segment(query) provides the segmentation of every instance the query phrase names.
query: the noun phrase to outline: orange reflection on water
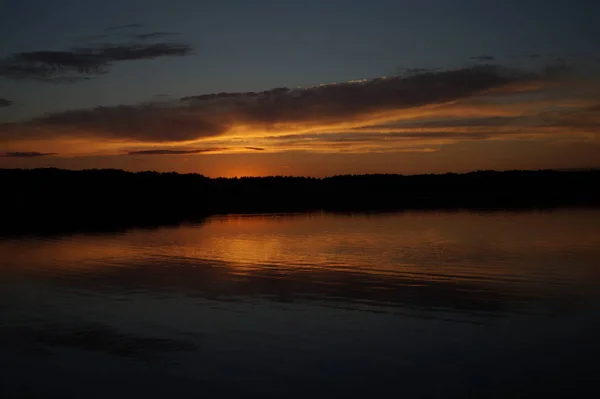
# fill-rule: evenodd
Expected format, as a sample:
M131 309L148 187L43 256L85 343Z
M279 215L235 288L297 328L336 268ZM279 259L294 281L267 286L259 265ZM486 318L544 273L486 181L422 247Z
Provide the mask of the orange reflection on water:
M384 215L334 215L330 214L227 216L212 217L200 224L152 229L135 229L121 234L75 235L42 239L38 238L5 240L0 243L0 273L26 267L58 273L88 270L100 272L133 264L158 263L203 266L216 264L232 273L260 273L268 268L282 275L299 272L355 273L385 276L416 276L421 281L464 280L485 282L485 284L527 283L532 288L545 284L559 274L583 283L597 281L600 276L598 267L600 240L600 210L565 210L546 213L526 213L412 212ZM572 269L565 274L567 266Z

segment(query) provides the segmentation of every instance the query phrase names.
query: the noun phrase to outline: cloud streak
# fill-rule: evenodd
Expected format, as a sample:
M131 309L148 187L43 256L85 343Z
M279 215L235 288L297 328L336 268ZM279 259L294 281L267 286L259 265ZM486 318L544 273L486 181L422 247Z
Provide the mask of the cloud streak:
M13 101L7 100L9 99L0 98L0 108L3 107L9 107L13 105L14 104Z
M120 62L152 59L162 57L178 57L190 55L192 50L190 46L184 43L162 42L147 42L151 39L156 39L173 34L170 32L153 32L128 35L136 40L130 43L114 43L92 44L85 46L79 46L64 50L45 50L14 53L6 58L0 60L0 77L12 79L26 79L53 82L74 82L87 79L107 73L114 64ZM122 27L110 29L134 28L138 25L129 25ZM100 37L106 37L111 35L100 35Z
M138 34L134 34L133 37L140 40L144 40L162 37L177 35L177 33L173 32L166 32L159 31L155 32L146 33Z
M48 156L57 155L56 153L52 153L30 152L6 152L4 153L0 153L0 157L11 158L26 158L43 157Z
M205 149L179 150L163 149L148 150L130 151L127 152L127 155L186 155L208 153L213 152L224 151L229 149L227 148L207 148Z

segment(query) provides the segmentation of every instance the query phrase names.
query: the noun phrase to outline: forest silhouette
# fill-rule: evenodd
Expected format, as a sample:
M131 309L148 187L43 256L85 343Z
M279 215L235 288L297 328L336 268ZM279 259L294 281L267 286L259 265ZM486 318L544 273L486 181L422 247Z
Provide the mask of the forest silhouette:
M600 196L594 188L600 180L600 170L555 171L551 170L529 171L480 171L461 174L395 175L390 174L344 175L322 178L277 176L271 177L212 178L197 174L162 173L149 171L137 173L111 169L77 171L49 168L45 169L0 169L2 222L1 230L6 233L46 230L50 231L97 230L136 226L152 226L202 220L209 215L231 213L273 213L318 211L341 212L378 212L427 209L541 209L566 206L600 205Z

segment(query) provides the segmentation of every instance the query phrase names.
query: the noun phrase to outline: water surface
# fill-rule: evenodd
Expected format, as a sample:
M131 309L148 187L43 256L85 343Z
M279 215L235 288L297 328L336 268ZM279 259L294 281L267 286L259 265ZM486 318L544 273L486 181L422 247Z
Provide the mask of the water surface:
M598 369L600 317L600 209L573 209L541 212L414 212L372 215L335 215L331 214L222 216L189 225L105 233L4 236L0 242L0 394L4 397L136 397L256 395L263 397L346 397L391 394L403 397L528 397L536 393L555 398L598 391L595 381Z

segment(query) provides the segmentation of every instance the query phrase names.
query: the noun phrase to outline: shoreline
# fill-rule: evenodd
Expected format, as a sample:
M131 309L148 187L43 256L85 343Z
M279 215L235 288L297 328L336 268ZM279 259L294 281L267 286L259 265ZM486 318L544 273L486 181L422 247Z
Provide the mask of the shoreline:
M532 211L564 208L600 206L600 195L594 188L600 181L600 171L511 171L503 172L483 171L460 174L426 175L359 175L322 178L284 177L234 178L209 178L199 175L184 175L173 173L141 172L136 173L114 170L94 170L74 171L58 169L0 169L2 217L0 231L5 235L30 231L89 231L149 226L175 225L196 220L203 220L213 215L297 213L317 212L340 213L375 213L430 210L435 211L469 210L474 211Z

